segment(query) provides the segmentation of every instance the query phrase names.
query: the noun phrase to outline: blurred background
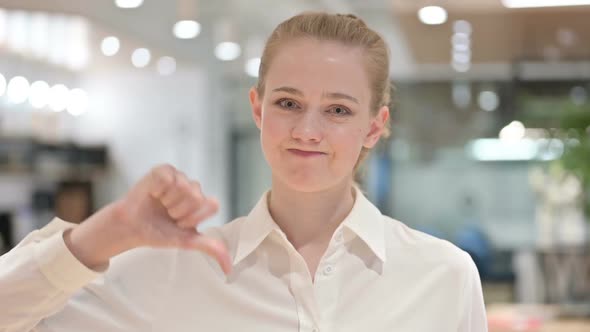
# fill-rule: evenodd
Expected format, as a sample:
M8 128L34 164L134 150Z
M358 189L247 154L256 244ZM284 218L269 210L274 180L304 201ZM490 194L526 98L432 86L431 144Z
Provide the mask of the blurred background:
M590 331L590 254L588 248L590 215L590 0L290 0L276 1L134 0L66 1L0 0L0 254L10 249L30 231L43 226L55 215L75 223L121 195L155 164L170 163L203 183L204 191L221 199L221 212L203 227L220 225L247 213L270 184L270 172L260 149L258 131L252 120L246 92L255 82L264 41L279 22L306 9L356 14L384 36L391 49L391 78L396 87L392 137L377 147L365 164L359 181L382 212L419 230L450 241L471 254L481 274L491 331Z

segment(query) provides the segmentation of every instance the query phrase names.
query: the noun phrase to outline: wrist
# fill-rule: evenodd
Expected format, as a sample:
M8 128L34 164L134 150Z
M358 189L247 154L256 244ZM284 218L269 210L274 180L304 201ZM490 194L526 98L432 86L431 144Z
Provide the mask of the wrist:
M115 207L117 203L113 203L98 211L75 228L64 232L64 240L67 246L75 257L83 264L89 268L93 268L107 264L111 258L134 247L133 243L134 241L130 238L131 232L125 229L126 225L118 220Z
M105 265L109 262L110 258L106 255L102 254L97 250L95 248L94 241L89 241L80 236L80 232L79 228L67 229L63 234L63 238L66 245L72 254L77 260L90 269L95 270L97 267Z

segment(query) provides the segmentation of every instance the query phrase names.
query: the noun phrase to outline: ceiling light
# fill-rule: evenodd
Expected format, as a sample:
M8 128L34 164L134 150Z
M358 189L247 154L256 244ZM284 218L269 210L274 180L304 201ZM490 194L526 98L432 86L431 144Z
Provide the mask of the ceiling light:
M83 90L79 88L75 88L70 91L68 101L67 110L71 115L75 116L79 116L87 112L88 104L88 98L87 93Z
M120 8L126 8L124 9L132 8L136 8L142 5L143 1L144 0L115 0L115 4Z
M37 108L35 109L40 109L44 107L48 104L49 100L49 94L50 88L47 82L41 81L36 81L31 84L30 89L29 101L32 107Z
M176 37L180 39L191 39L197 37L201 30L201 25L197 22L193 20L182 20L175 23L173 28L173 32Z
M469 48L471 43L470 37L468 34L464 33L454 33L452 36L451 41L454 47L460 48L465 47Z
M55 15L51 17L49 24L49 39L51 44L48 50L47 58L49 62L57 65L61 65L65 64L67 55L68 43L67 17L64 15Z
M65 61L67 66L71 69L76 70L81 70L87 67L89 63L89 31L90 29L87 21L83 18L74 16L69 18L67 21L67 25L66 30L68 31L67 40L67 45Z
M7 96L9 101L15 104L20 104L27 100L29 93L30 86L28 80L21 76L16 76L9 81L7 88Z
M462 52L470 52L471 50L470 45L468 44L453 44L453 51Z
M469 35L472 33L472 27L470 23L468 21L464 20L456 20L453 25L453 29L455 33L463 33Z
M466 64L471 62L471 54L470 50L461 52L462 51L456 51L456 50L452 52L452 61L456 63Z
M441 7L437 6L427 6L422 8L418 12L418 16L421 22L428 25L436 25L441 24L446 22L447 18L447 13L445 9Z
M499 138L503 140L519 140L524 138L526 129L522 122L516 121L512 121L511 123L503 128L502 129L499 134Z
M7 10L2 8L0 8L0 26L5 27L7 26L8 15L9 15ZM0 44L4 44L6 41L7 36L7 32L5 28L4 29L0 29Z
M215 56L219 59L223 61L229 61L234 60L239 57L241 53L241 49L238 43L232 42L221 42L216 46L215 51Z
M559 159L563 155L564 149L564 142L558 139L531 139L527 138L517 139L504 139L487 138L483 139L477 139L468 143L466 147L466 152L473 158L480 161L514 161L537 160L542 160L546 161Z
M590 5L590 0L502 0L503 5L508 8L530 8L549 7L572 6L577 6Z
M497 109L499 105L499 99L498 94L492 91L481 91L478 98L478 103L480 108L486 111L493 111Z
M65 110L68 104L69 94L69 89L65 85L61 84L57 84L50 88L50 93L49 100L49 106L52 110L56 112L60 112Z
M29 47L32 54L38 58L42 58L46 56L49 52L50 44L49 32L49 27L50 17L48 14L39 12L31 15L29 31Z
M8 48L13 50L17 52L21 52L27 49L29 38L30 14L27 12L18 10L20 11L9 11L8 14L5 27L1 27L7 31L7 44Z
M106 56L112 56L116 54L119 50L120 46L120 42L118 38L113 36L109 36L109 37L104 38L101 43L101 49L102 53Z
M151 59L151 54L149 50L144 48L137 48L132 54L132 63L135 67L140 68L142 68L148 65Z

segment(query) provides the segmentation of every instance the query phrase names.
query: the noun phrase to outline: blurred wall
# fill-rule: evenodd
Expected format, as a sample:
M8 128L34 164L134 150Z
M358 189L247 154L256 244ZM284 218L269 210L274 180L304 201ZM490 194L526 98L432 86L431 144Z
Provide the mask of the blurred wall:
M81 86L93 94L89 112L84 117L68 119L79 122L71 126L72 137L81 143L107 142L112 160L112 168L104 183L98 183L96 199L99 206L119 197L133 184L157 164L170 163L186 173L189 177L200 181L206 194L216 196L221 202L220 211L207 225L226 223L228 218L227 177L227 128L222 110L216 108L209 94L215 81L202 69L194 67L184 69L169 77L161 77L145 71L133 70L113 72L92 72L85 76Z

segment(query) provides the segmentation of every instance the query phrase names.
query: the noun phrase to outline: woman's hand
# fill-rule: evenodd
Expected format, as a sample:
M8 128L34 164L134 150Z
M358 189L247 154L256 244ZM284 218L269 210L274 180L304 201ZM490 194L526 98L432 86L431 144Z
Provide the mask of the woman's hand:
M84 264L91 268L106 264L111 257L133 248L145 246L165 248L170 247L199 250L216 259L226 274L231 270L230 257L224 244L219 240L202 235L196 230L196 226L218 211L218 202L202 193L200 184L196 181L191 181L181 172L169 165L162 165L154 168L145 176L121 199L103 208L87 219L78 227L63 234L65 242L74 255Z

